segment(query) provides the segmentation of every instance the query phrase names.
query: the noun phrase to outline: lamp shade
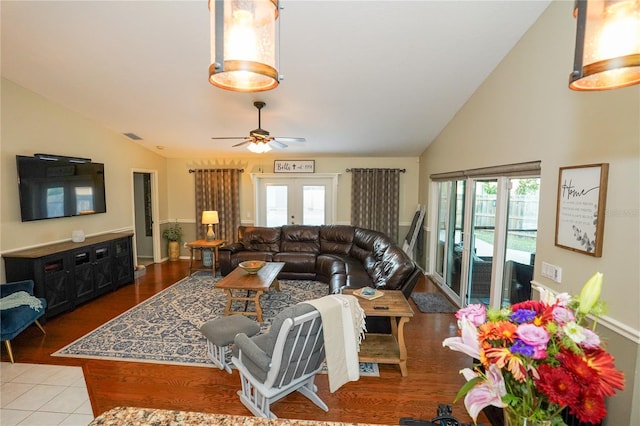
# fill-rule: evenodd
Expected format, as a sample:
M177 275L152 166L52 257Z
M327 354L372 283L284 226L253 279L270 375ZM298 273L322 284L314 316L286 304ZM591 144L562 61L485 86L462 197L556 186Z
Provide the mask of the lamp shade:
M203 211L202 214L202 221L201 219L202 224L218 224L219 222L218 212L216 211Z
M569 87L574 90L590 91L611 89L629 86L640 83L640 0L576 0L574 14L577 20L576 41L573 72L571 73Z
M279 12L278 7L278 0L209 0L211 35L211 64L209 68L209 80L211 84L224 89L245 92L256 92L269 90L279 86L279 77L276 61L277 60L278 34L277 28Z

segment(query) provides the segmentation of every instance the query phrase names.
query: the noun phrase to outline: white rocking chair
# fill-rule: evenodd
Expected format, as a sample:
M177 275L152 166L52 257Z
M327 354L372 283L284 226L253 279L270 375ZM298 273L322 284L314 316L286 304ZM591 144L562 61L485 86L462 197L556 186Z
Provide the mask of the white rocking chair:
M268 333L250 338L241 333L235 337L232 361L240 373L242 388L238 393L241 401L255 416L266 418L278 418L270 409L271 404L294 391L299 392L325 411L328 411L328 407L317 394L317 388L314 383L315 375L321 368L325 358L324 343L320 313L312 305L301 303L282 311L274 320Z

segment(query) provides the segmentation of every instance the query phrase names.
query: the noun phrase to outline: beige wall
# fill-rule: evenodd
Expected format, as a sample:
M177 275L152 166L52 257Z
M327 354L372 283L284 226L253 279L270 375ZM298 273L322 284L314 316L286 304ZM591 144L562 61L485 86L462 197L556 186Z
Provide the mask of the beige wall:
M640 86L596 93L574 92L567 89L568 77L572 67L575 24L572 14L572 1L557 1L552 4L514 49L496 69L421 157L420 183L420 199L423 203L429 196L429 175L434 173L538 160L542 161L541 192L535 274L533 280L556 291L576 294L588 277L598 270L605 275L603 298L609 305L608 319L615 334L605 329L603 333L611 335L609 348L616 357L618 367L624 369L627 379L626 391L610 400L608 425L640 424L637 387L638 344L640 340L640 273L638 261L640 254ZM600 259L554 246L558 167L591 163L610 163L603 254ZM542 260L562 267L562 283L558 284L539 275Z
M2 78L1 99L0 219L1 223L0 253L70 239L72 229L82 229L87 236L122 230L133 230L133 169L157 170L159 177L159 192L166 195L165 159L134 143L125 137L104 128L74 112L54 104L42 97ZM31 156L36 153L47 153L71 156L87 157L105 164L105 178L107 213L88 216L27 222L22 223L20 217L15 155ZM167 197L160 195L159 210L160 217L167 217ZM0 275L4 281L4 262L0 262Z

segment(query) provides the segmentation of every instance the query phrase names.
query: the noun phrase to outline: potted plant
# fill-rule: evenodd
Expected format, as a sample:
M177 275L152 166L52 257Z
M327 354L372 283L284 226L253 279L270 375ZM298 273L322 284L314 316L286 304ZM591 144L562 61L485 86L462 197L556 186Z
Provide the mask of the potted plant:
M170 261L175 261L179 259L179 255L180 249L179 245L183 234L183 230L176 220L175 223L171 224L166 228L162 231L162 236L168 240L168 255Z

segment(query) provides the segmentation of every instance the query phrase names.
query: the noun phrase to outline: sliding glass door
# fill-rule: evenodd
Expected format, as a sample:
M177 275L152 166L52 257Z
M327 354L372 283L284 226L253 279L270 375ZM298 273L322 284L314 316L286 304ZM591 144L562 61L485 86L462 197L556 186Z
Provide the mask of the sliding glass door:
M507 220L506 240L504 256L504 266L502 296L502 306L520 302L524 300L529 300L531 296L531 282L534 268L537 232L540 180L537 176L532 178L515 178L509 179L508 211Z
M489 180L471 180L473 190L471 196L472 206L470 229L470 254L468 264L468 270L466 300L467 304L472 303L481 303L489 306L492 281L492 272L494 253L494 249L496 242L496 223L498 183L497 179Z
M433 251L432 276L449 296L461 305L480 303L496 308L530 298L534 264L538 215L539 177L515 178L505 176L487 178L472 178L442 181L434 184L434 191L437 195L434 210L437 216L434 227L438 228L431 246Z
M465 206L464 201L466 183L463 179L458 181L444 182L438 186L438 212L437 223L438 227L436 253L436 273L441 277L443 284L450 290L450 295L460 303L462 295L461 291L462 267L462 259L463 223Z

